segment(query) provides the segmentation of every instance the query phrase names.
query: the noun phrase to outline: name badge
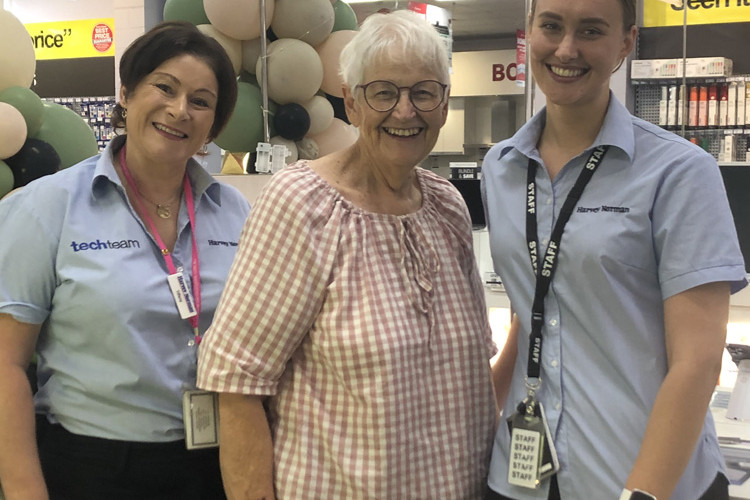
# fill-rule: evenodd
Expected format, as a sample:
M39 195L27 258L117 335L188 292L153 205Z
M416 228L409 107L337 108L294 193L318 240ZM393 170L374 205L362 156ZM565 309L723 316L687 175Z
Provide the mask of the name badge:
M215 447L219 446L218 395L213 392L198 390L191 390L183 392L183 415L185 431L186 446L188 450Z
M166 276L179 313L182 319L187 319L196 316L197 312L194 303L190 290L182 272L178 272Z
M526 400L519 405L517 410L507 421L511 436L508 477L509 484L532 489L538 488L542 481L555 474L559 469L559 464L555 448L541 403L533 400Z

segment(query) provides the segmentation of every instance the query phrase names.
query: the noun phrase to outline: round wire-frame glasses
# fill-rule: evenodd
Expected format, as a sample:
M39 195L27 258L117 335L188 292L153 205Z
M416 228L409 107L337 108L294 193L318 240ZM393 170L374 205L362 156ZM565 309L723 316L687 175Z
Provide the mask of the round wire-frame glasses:
M365 102L374 110L380 112L390 111L396 107L400 98L402 90L407 90L410 102L418 111L427 112L435 110L444 100L448 85L434 80L426 80L420 81L409 87L399 87L393 82L382 80L376 80L355 87L363 90Z

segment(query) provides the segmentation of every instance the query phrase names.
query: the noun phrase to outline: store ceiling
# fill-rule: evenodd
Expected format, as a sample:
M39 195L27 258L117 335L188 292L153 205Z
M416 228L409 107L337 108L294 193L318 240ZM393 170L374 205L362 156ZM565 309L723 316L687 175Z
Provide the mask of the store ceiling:
M452 13L453 27L453 36L456 40L491 37L515 36L516 30L524 28L524 20L525 0L465 0L447 1L429 0L425 2L446 9ZM395 0L385 1L381 0L364 3L350 4L360 21L370 14L384 8L393 9L405 8L409 2L405 0Z

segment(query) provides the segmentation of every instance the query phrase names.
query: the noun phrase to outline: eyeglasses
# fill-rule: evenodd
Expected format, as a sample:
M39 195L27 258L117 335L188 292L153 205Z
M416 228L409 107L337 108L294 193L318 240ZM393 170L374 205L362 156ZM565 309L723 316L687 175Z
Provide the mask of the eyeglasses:
M433 111L444 101L447 85L434 80L426 80L418 82L410 87L399 87L392 82L381 80L375 80L363 85L355 86L363 90L366 103L374 110L380 112L386 112L395 108L400 98L401 90L408 90L410 103L418 110L424 112Z

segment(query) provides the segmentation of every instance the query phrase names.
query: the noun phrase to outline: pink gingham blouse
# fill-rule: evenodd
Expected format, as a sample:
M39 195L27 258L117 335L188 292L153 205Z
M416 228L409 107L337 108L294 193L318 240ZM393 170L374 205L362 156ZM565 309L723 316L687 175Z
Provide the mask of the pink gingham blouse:
M246 223L230 275L214 319L199 352L198 386L213 391L271 396L269 415L274 442L276 491L278 499L480 499L485 488L496 417L488 359L495 352L486 315L485 300L474 257L469 214L459 194L448 181L421 168L416 169L424 204L417 212L402 216L366 212L350 203L302 161L277 173L261 194Z

